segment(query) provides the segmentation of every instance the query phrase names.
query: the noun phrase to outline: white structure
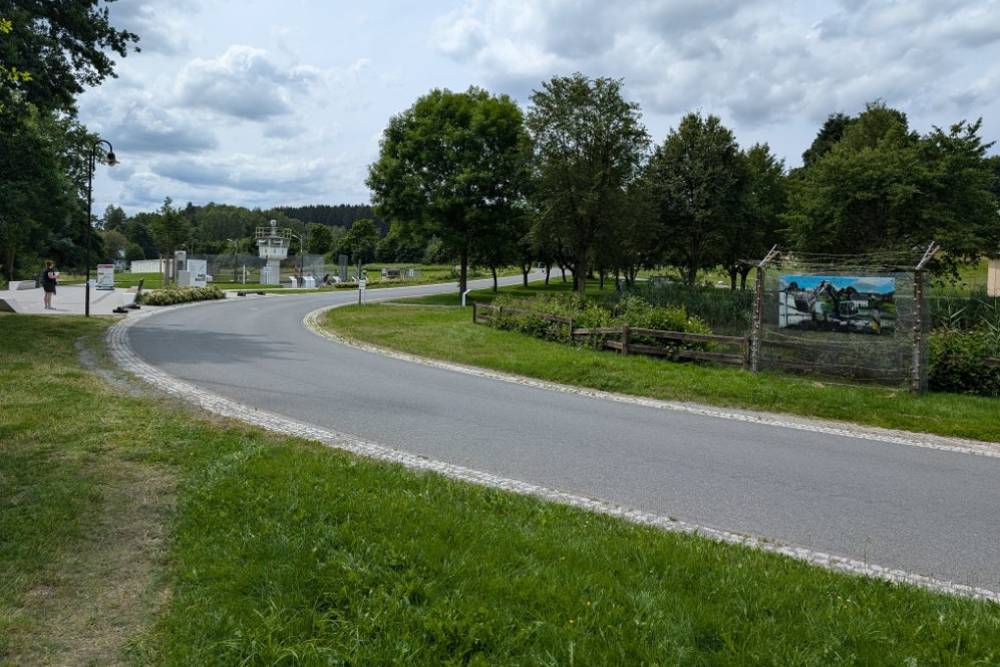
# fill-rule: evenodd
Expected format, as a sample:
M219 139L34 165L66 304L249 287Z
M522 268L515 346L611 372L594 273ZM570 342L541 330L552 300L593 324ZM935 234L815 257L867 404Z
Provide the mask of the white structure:
M164 273L167 269L168 260L164 259L145 259L143 260L133 260L130 264L129 270L133 273Z
M291 229L278 229L276 220L270 220L270 227L257 227L255 236L258 248L259 256L267 261L267 266L261 269L261 284L280 285L280 261L287 258L291 237Z
M207 260L199 259L188 259L184 261L184 268L177 271L177 284L181 286L190 287L205 287L207 282Z
M114 268L114 264L99 264L97 267L96 282L95 286L97 290L115 290Z

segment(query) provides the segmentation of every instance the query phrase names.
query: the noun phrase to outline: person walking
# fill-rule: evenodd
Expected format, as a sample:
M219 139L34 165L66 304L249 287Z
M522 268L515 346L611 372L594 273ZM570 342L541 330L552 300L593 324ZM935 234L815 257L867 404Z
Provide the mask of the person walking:
M55 293L58 279L58 274L55 269L54 264L51 260L47 260L41 278L41 285L44 291L44 308L47 310L54 310L52 303L52 298Z

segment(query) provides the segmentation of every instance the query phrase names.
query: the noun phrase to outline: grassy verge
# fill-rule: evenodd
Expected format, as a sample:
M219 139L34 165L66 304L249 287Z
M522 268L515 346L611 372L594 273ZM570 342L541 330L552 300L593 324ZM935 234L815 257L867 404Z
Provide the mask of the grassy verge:
M81 336L99 337L107 320L0 316L6 343L0 350L0 586L0 663L135 664L762 664L993 664L1000 659L1000 607L818 570L789 559L627 524L587 513L368 461L305 442L198 416L160 399L131 395L81 367L73 342Z
M773 373L752 374L736 369L670 362L639 356L624 357L608 352L577 348L471 323L471 310L370 305L335 309L328 314L327 323L331 329L346 336L411 353L559 382L642 396L789 413L805 416L848 421L867 425L1000 442L1000 405L995 399L938 393L916 397L903 390L830 384ZM413 300L430 305L444 299Z

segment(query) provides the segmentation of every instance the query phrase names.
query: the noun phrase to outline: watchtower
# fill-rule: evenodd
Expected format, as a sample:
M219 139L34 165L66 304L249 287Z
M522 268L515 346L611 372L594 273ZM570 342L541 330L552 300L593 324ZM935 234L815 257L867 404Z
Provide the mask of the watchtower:
M276 285L280 284L280 262L287 258L292 234L291 228L277 228L277 220L271 220L268 227L257 227L255 235L259 256L267 262L266 266L262 268L260 282L263 284Z

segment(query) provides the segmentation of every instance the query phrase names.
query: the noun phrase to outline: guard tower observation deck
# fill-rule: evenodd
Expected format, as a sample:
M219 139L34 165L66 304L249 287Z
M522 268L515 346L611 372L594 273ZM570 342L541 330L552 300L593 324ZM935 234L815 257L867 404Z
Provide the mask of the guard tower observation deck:
M280 283L280 262L287 258L293 231L287 228L277 228L277 221L271 220L269 226L256 228L255 237L258 248L259 256L267 261L267 265L261 271L261 283L276 285Z

